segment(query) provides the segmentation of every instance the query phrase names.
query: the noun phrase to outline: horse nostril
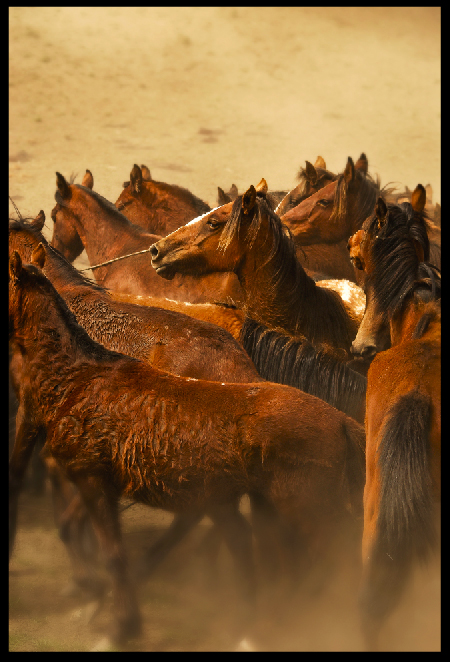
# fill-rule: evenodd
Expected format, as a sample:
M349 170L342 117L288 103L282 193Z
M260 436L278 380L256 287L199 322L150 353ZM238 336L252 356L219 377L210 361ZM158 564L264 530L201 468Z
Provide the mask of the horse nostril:
M369 345L364 347L363 348L361 352L361 356L365 359L373 358L376 355L377 351L375 346Z
M158 255L158 249L156 245L157 244L153 244L150 248L150 253L152 257L152 259L157 257Z

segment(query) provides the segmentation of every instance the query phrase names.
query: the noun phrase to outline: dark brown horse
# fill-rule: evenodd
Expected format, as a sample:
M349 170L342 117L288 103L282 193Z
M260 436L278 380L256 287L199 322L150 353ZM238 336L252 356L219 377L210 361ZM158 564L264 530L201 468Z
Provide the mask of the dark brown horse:
M151 247L152 263L157 273L165 278L173 278L175 274L208 273L233 270L237 276L245 296L245 309L248 316L258 322L272 328L282 329L293 335L301 334L313 343L325 343L334 348L343 351L343 357L348 356L358 325L354 314L335 291L319 287L305 272L297 258L294 244L288 230L267 204L262 193L258 194L252 185L244 195L190 223L157 242Z
M281 217L291 209L308 197L336 179L337 175L326 169L325 161L319 156L313 166L308 160L305 167L300 169L297 176L299 182L295 188L288 192L278 205L275 211Z
M348 515L348 502L357 512L362 504L364 430L357 423L321 400L291 388L267 383L227 384L190 380L159 371L135 359L108 350L89 338L39 267L45 254L43 247L36 248L30 265L24 265L17 251L10 258L9 331L12 342L20 343L27 379L21 383L20 401L24 414L10 463L10 510L15 521L18 490L39 429L45 436L45 454L53 459L78 488L88 508L113 582L114 618L113 640L121 642L141 632L141 619L137 598L129 576L119 522L118 501L121 496L174 512L207 513L221 529L237 564L240 587L250 608L254 601L255 582L249 526L237 508L240 496L246 492L258 494L272 505L293 537L303 534L310 554L324 553L335 530Z
M429 263L429 242L424 212L425 190L420 184L412 194L412 204L388 205L380 197L376 210L350 242L353 257L364 271L367 305L365 316L353 345L353 352L374 357L368 372L366 424L367 445L366 458L366 483L364 495L363 574L360 601L363 627L368 650L379 650L381 629L399 601L417 563L429 561L431 555L438 549L441 481L441 319L439 270Z
M111 203L88 187L68 183L61 174L57 173L57 190L55 197L57 203L52 212L54 227L52 244L71 262L85 249L92 266L123 256L147 250L158 237L133 224ZM150 295L197 303L236 300L239 295L235 276L213 275L203 278L193 275L186 279L180 277L171 284L165 283L156 278L151 268L147 253L143 253L114 262L95 270L95 277L98 282L112 290L138 295Z
M114 205L133 223L154 234L165 236L190 220L211 210L210 206L185 188L178 186L156 181L152 179L145 179L141 168L135 164L130 172L130 180L126 185Z

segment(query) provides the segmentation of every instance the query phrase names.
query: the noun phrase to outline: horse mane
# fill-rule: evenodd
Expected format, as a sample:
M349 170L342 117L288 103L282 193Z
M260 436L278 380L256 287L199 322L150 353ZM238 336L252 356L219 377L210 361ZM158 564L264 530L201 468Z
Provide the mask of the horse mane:
M349 347L353 339L349 337L356 331L356 320L349 321L349 312L337 291L326 288L317 287L314 280L307 275L297 258L295 245L291 232L267 203L262 194L258 194L252 211L253 215L244 240L252 247L260 229L263 218L267 218L269 224L268 237L272 234L272 244L266 260L259 268L263 267L273 260L274 271L271 283L271 295L282 291L285 310L295 311L296 319L295 326L303 325L303 331L313 341L323 335L323 324L330 324L330 319L334 317L337 323L331 327L336 331L336 342L342 341L344 323L346 327L346 334ZM238 196L234 202L230 215L223 229L218 248L225 251L235 236L238 238L244 214L242 207L242 196ZM313 288L315 302L318 314L306 316L299 297L311 295Z
M168 184L164 182L159 182L151 181L163 190L176 195L182 200L187 202L193 206L198 215L202 215L211 211L211 207L188 189L174 184Z
M31 234L38 243L42 243L45 247L47 253L51 253L55 259L52 264L58 274L63 274L68 286L72 285L77 286L84 285L103 293L110 291L108 289L100 285L95 281L84 275L71 263L55 248L49 244L44 235L31 224L34 219L29 218L27 219L9 219L9 231L22 231Z
M123 358L122 354L108 349L101 344L95 341L89 336L87 332L78 322L75 315L70 309L65 301L51 282L39 268L32 264L26 264L24 271L26 274L26 278L32 277L38 284L40 289L46 293L47 298L52 300L56 313L67 327L70 335L75 341L75 346L80 348L87 358L92 358L96 360L113 360ZM57 353L58 349L55 344L60 342L60 336L55 331L52 322L48 328L46 322L47 318L46 314L39 313L39 329L46 334L48 338L47 343L41 343L40 346L43 351L46 344L48 349L48 342L55 346L53 350Z
M367 233L370 238L372 250L373 272L367 277L367 285L372 285L377 309L389 318L401 309L408 297L418 289L432 290L437 297L437 290L440 297L440 278L437 267L428 264L430 245L427 230L427 217L425 211L415 212L409 202L399 205L388 204L386 221L380 231L377 215L367 219ZM417 244L423 249L424 261L420 261L416 251Z
M294 387L320 398L355 419L363 423L365 398L367 381L365 377L351 369L343 362L339 360L324 346L315 346L304 336L292 336L274 329L270 329L246 316L241 330L240 341L251 358L261 376L269 381Z

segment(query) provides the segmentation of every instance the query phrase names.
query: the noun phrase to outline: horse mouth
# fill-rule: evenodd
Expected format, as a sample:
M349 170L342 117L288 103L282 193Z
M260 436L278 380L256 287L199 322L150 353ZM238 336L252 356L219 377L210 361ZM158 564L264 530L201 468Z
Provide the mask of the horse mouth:
M168 280L172 280L173 279L175 275L175 271L171 269L170 268L169 266L165 265L158 266L154 265L152 265L158 275Z

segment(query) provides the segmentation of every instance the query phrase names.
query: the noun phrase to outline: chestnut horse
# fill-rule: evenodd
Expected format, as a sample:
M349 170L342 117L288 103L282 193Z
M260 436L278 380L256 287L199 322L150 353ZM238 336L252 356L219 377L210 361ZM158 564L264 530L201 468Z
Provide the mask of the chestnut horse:
M358 277L350 262L347 250L347 239L360 228L364 220L373 212L377 199L381 193L379 182L370 177L365 168L357 167L349 156L345 170L336 179L305 199L298 205L282 215L281 219L292 232L298 256L305 268L329 278L343 278L356 282ZM363 153L359 161L363 163L362 159Z
M211 207L185 188L144 178L141 168L135 164L130 172L130 180L126 185L114 205L133 223L154 234L165 236L182 225L196 217L211 210Z
M141 632L141 615L128 570L119 519L118 504L120 496L177 513L207 513L221 529L235 559L241 591L250 611L255 599L255 581L249 525L238 509L238 501L244 493L256 493L271 504L294 539L302 533L310 554L325 553L334 532L348 515L348 503L356 513L362 506L364 431L359 424L319 399L295 389L270 383L228 384L192 380L163 372L135 359L109 350L90 339L39 267L46 258L42 245L33 253L31 265L25 265L16 250L9 260L9 331L11 340L21 345L26 380L21 381L20 403L24 414L10 462L10 510L14 522L20 483L39 430L45 437L44 453L53 459L77 487L88 507L113 584L114 619L113 640L121 643Z
M54 224L52 244L71 262L85 249L92 266L123 256L147 250L159 237L133 224L111 203L88 187L68 183L61 174L57 173L57 190L55 197L57 203L51 213ZM196 303L238 301L239 293L235 276L213 275L204 278L194 275L186 279L181 277L171 284L158 280L150 266L149 258L145 253L107 264L95 270L95 277L98 282L112 290L138 295L151 295Z
M282 329L293 335L301 334L314 344L322 342L340 351L343 357L349 357L351 344L356 335L358 324L356 317L336 291L319 287L305 272L297 258L294 244L289 232L265 201L263 190L258 193L252 185L246 193L235 200L194 220L151 246L152 264L157 273L167 279L173 278L176 273L187 274L196 273L201 274L233 270L237 276L245 296L245 311L250 318L269 327Z
M87 330L92 338L109 349L121 352L150 363L160 369L187 377L224 382L256 382L262 379L244 349L224 330L212 324L161 308L116 302L106 290L87 279L56 250L48 244L41 231L45 221L45 214L41 212L33 221L11 220L9 226L9 251L18 250L28 262L33 251L40 243L44 248L46 257L45 272L76 317L78 322ZM83 553L77 532L85 526L85 512L72 504L72 492L59 475L56 468L52 465L50 475L54 488L54 500L58 507L55 517L74 566L76 584L96 591L100 590L93 578L94 559ZM163 556L177 541L177 536L171 534L184 530L187 525L180 519L175 521L167 536L158 543L159 552L157 556L152 552L148 553L149 571L154 569ZM23 378L20 346L13 351L10 371L16 394ZM18 402L12 412L17 416Z
M375 356L368 371L366 422L367 445L366 456L366 482L364 494L363 573L360 600L363 628L368 650L378 650L380 632L402 596L417 562L427 562L439 546L439 529L441 473L441 318L439 269L428 263L429 244L425 214L425 189L420 184L412 194L412 204L388 205L380 197L375 212L349 242L353 257L364 271L367 305L365 316L353 345L354 353Z

